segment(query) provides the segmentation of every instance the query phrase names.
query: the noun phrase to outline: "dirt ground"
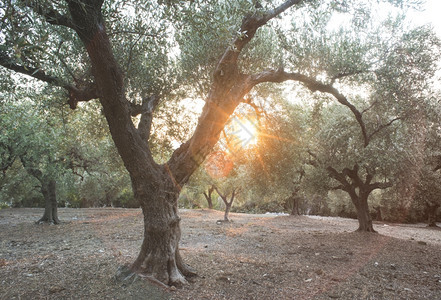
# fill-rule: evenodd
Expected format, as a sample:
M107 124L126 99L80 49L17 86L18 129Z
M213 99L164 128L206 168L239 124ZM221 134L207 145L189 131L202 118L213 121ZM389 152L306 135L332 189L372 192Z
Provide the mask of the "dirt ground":
M190 279L188 285L177 289L163 289L145 280L121 281L114 279L119 267L134 261L140 248L143 232L141 211L137 209L60 209L61 225L37 225L32 222L42 216L42 209L0 209L0 299L257 299L441 299L441 230L426 228L424 224L409 225L376 223L374 227L381 234L362 234L353 232L357 227L357 221L339 218L277 216L263 215L231 214L232 223L218 225L216 221L224 216L222 212L206 210L181 210L182 226L181 253L186 261L198 271L198 276Z

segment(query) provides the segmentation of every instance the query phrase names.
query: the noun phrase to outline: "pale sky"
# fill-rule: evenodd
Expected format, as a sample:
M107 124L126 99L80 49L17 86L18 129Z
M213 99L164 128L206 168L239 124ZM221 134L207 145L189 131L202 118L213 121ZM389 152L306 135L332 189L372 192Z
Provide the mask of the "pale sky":
M441 0L426 0L424 7L424 11L418 12L411 12L408 17L416 24L420 25L430 23L432 23L433 27L440 37L441 35Z

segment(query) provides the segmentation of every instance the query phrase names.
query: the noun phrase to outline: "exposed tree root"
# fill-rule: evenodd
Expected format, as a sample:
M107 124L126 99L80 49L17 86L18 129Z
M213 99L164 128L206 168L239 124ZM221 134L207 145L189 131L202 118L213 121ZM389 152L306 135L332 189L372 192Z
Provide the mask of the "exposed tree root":
M372 228L363 228L359 227L355 232L359 232L374 233L378 233L377 231Z
M51 219L43 217L34 223L39 224L45 224L43 223L57 225L61 223L59 219L57 218L53 218Z

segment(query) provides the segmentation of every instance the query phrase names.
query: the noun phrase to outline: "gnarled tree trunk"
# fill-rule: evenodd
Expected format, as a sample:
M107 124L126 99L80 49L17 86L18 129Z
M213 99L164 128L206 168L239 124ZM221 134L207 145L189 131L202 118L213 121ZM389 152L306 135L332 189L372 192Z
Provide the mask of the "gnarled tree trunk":
M181 235L180 226L180 218L178 214L177 203L180 190L173 182L168 174L164 172L153 182L141 182L136 179L134 189L136 198L141 204L144 217L144 238L141 246L141 250L135 262L133 263L132 268L136 272L144 274L169 285L180 285L186 283L185 276L196 275L188 266L183 263L179 253L179 243Z
M359 224L357 231L366 232L371 232L376 233L376 232L373 227L372 217L371 216L369 211L368 200L368 195L361 195L353 199L351 197L351 199L354 204L356 208L357 213L357 217Z
M49 180L41 182L42 186L41 187L41 191L44 197L45 201L45 210L43 215L41 219L40 219L35 223L41 223L45 222L54 224L58 224L61 222L58 218L57 206L56 189L56 181L53 179L49 179Z
M43 216L35 223L44 223L59 224L60 222L58 218L57 206L56 189L56 182L51 175L43 174L43 172L37 168L33 167L26 159L25 156L20 156L21 161L27 173L34 177L40 182L41 186L40 190L44 197L45 201L45 210Z

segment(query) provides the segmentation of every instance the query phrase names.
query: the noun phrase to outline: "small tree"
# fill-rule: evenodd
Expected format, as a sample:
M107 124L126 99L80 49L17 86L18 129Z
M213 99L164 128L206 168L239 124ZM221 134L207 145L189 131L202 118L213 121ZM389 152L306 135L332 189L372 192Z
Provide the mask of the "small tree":
M239 192L240 188L236 187L232 188L231 192L222 193L218 188L219 187L214 186L214 188L223 201L225 205L224 221L226 222L230 222L231 221L229 218L229 213L231 209L233 202L235 198ZM231 193L230 200L228 200L228 198Z

